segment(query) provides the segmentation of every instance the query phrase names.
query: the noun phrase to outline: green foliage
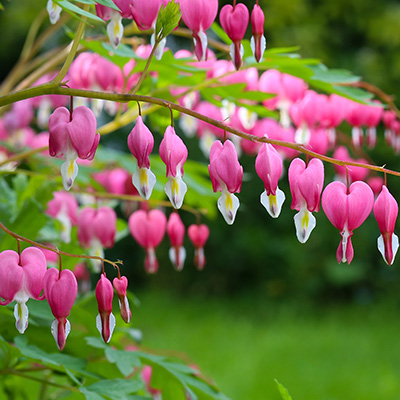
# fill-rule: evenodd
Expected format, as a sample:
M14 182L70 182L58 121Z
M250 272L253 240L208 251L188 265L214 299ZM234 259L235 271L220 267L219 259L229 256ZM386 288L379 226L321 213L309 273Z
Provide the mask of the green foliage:
M179 3L175 2L175 0L171 0L173 1L168 2L166 6L162 5L158 14L155 31L157 39L161 40L169 35L178 25L181 18L181 15Z
M287 389L281 384L280 384L278 380L275 380L277 387L282 398L282 400L292 400L292 398L289 393Z

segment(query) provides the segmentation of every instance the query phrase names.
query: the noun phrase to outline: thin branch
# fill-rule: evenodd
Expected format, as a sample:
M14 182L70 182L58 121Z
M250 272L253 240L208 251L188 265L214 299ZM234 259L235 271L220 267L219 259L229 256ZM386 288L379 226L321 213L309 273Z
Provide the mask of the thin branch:
M400 172L393 171L385 168L363 163L337 160L312 151L299 144L262 137L249 134L234 128L224 123L169 101L149 96L126 94L111 93L78 89L74 89L56 86L50 83L48 84L40 85L4 96L0 98L0 107L20 100L45 94L60 94L64 95L109 100L117 102L121 102L138 101L153 104L164 107L169 107L175 110L193 117L215 126L242 138L255 142L267 143L293 149L302 153L329 163L344 166L355 166L393 175L400 176Z
M0 222L0 228L6 233L14 238L40 248L48 250L54 252L59 255L62 255L73 258L89 259L98 260L109 264L115 267L119 264L122 264L122 261L118 261L114 262L111 261L98 256L81 255L77 255L65 252L53 247L42 244L26 238L13 232Z
M83 36L85 28L87 17L83 16L79 24L77 29L76 34L72 43L71 49L63 66L60 71L56 77L52 82L56 84L60 84L66 75L79 47L80 41ZM84 12L89 10L89 4L85 4L83 8Z

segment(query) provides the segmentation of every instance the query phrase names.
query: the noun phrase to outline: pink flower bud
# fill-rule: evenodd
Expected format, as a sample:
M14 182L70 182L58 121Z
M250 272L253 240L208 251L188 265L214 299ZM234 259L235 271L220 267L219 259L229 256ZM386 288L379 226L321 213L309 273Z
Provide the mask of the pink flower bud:
M170 201L174 208L178 209L182 206L184 197L188 188L182 179L184 172L183 167L188 155L188 151L186 146L180 137L175 132L173 127L169 126L166 130L162 141L159 148L160 157L165 164L167 168L166 174L169 179L165 187L165 191Z
M97 124L96 119L92 111L86 107L82 106L77 108L71 113L64 107L57 108L49 118L49 152L52 157L64 157L66 161L61 168L61 172L63 179L64 188L69 191L78 173L78 167L76 163L77 158L92 160L94 157L100 139L100 135L96 133Z
M183 269L184 263L186 256L186 252L183 246L184 237L185 233L185 227L178 213L174 212L170 215L167 225L167 233L170 240L171 246L169 253L170 259L176 270L180 271Z
M42 251L34 247L28 247L22 251L21 255L14 251L10 250L3 251L0 255L0 305L6 305L15 300L17 303L14 309L14 315L16 319L16 328L22 335L28 326L28 310L26 303L31 297L37 300L41 300L45 297L39 295L43 289L43 279L47 269L46 259Z
M349 189L341 182L336 181L329 184L325 189L322 195L322 207L327 217L330 221L340 232L342 239L337 251L337 259L338 263L343 262L350 264L353 258L354 254L351 238L354 229L358 228L365 220L373 209L374 199L373 193L369 186L365 183L360 181L352 183Z
M204 224L194 225L189 226L188 231L188 236L190 240L193 244L195 248L194 264L198 270L203 270L206 263L206 259L204 255L204 247L209 237L209 230L208 226Z
M199 61L207 59L207 36L205 31L210 28L216 17L218 10L218 0L180 0L180 7L183 21L191 31L192 29L195 47L195 53Z
M93 174L94 179L103 186L106 191L113 194L121 195L126 194L126 181L131 178L129 172L124 169L120 168L114 168L116 169L102 171L97 173Z
M155 249L160 243L165 235L167 220L165 214L160 211L155 209L147 213L145 210L138 210L131 215L129 219L128 224L131 234L141 247L146 249L145 268L147 273L156 273L158 269L158 262L155 253Z
M119 300L119 304L120 308L121 316L124 321L124 322L129 323L131 319L131 311L129 305L129 303L127 297L127 292L128 282L127 277L123 276L119 278L114 278L113 283L113 285L117 293Z
M149 199L157 179L150 169L150 165L149 156L152 151L154 144L154 139L152 134L143 122L142 116L138 116L136 124L132 130L128 137L128 146L131 152L137 161L137 170L132 177L132 180L134 185L144 199Z
M262 58L265 50L266 44L264 33L264 24L265 20L264 13L259 5L255 4L251 15L252 33L253 35L251 41L251 45L254 56L259 63Z
M103 274L102 274L96 286L95 292L98 305L98 309L99 313L96 318L96 325L105 343L108 343L111 339L115 325L115 318L112 312L113 287L109 279Z
M249 12L247 8L243 3L240 3L235 6L225 5L220 12L220 22L222 27L232 41L231 52L231 57L237 70L242 66L242 59L244 52L243 46L241 45L241 41L245 35L249 20Z
M381 235L378 239L378 248L382 255L386 263L390 266L393 262L399 246L399 241L397 235L394 234L395 225L398 214L398 205L394 197L390 193L386 186L383 186L380 194L375 201L374 209L374 214L378 224Z
M44 277L44 293L56 320L52 323L51 330L59 350L63 350L65 346L67 337L71 331L70 323L67 319L77 295L78 287L77 281L72 271L68 270L62 270L61 273L55 268L50 268L46 273Z
M277 150L270 144L263 143L259 151L255 163L255 168L258 175L264 183L265 190L261 195L260 200L262 204L273 218L277 218L281 211L282 205L285 199L285 194L278 187L278 182L282 173L283 167L282 159Z

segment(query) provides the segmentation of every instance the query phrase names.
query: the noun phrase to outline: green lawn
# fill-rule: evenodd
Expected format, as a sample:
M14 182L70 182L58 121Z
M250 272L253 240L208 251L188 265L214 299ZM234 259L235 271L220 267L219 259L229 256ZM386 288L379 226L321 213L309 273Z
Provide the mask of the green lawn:
M286 386L295 400L398 400L400 396L400 316L396 307L379 305L330 307L311 311L309 307L298 304L291 306L246 298L242 299L222 300L215 298L185 297L174 296L168 292L137 293L142 305L134 309L134 326L143 331L143 346L151 348L172 350L174 355L178 355L198 365L205 374L212 377L224 393L234 400L280 399L274 382L275 378Z

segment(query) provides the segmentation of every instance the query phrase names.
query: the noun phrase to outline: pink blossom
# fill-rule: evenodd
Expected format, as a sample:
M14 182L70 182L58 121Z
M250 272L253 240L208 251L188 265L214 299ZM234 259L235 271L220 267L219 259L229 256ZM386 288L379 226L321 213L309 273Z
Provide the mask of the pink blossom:
M261 204L265 207L268 212L273 218L277 218L280 214L282 205L285 199L285 193L278 188L278 182L282 173L283 167L282 159L278 152L271 144L263 143L256 158L255 167L257 174L264 183L265 191L261 194L260 199Z
M345 167L334 164L334 168L336 173L343 182L346 182L347 178L347 173L351 182L359 181L363 180L367 177L369 172L368 169L362 167L350 166ZM363 163L369 163L364 159L356 159L351 158L346 147L342 146L338 146L333 154L333 158L343 161L347 161Z
M399 241L397 235L394 234L395 225L398 214L398 204L385 185L384 185L381 192L376 200L373 208L375 217L378 224L381 235L378 239L378 248L382 255L386 263L390 266L393 262L399 246Z
M195 47L195 53L199 61L207 59L207 36L205 31L210 28L216 17L218 10L218 0L180 0L180 6L183 20L187 27L192 30Z
M120 277L117 277L113 279L113 285L116 291L118 296L121 315L121 316L124 321L124 322L129 323L132 315L131 312L127 296L127 292L128 282L127 278L124 276Z
M14 315L16 319L16 328L22 335L28 326L28 310L26 303L30 298L41 300L45 297L39 295L43 289L43 279L47 269L46 259L42 251L34 247L28 247L22 251L21 256L16 252L11 250L7 250L0 253L0 305L7 305L13 301L17 302L14 309Z
M150 198L153 189L157 179L150 169L150 163L149 156L152 151L154 144L154 139L152 134L143 121L142 117L138 116L135 126L128 136L128 146L131 152L137 161L137 169L132 178L132 182L142 197L147 200Z
M182 139L176 134L173 127L169 126L166 130L162 141L159 148L160 157L166 166L166 176L168 177L168 181L165 187L165 192L174 208L178 209L182 206L187 187L182 178L184 174L184 170L183 167L188 155L188 150Z
M47 207L46 213L53 218L57 219L61 225L61 240L65 242L65 243L69 243L71 239L71 227L77 225L78 221L77 213L78 211L78 205L77 201L73 195L69 193L60 191L53 193L54 198L48 202Z
M266 41L264 35L264 25L265 19L264 12L258 4L255 4L252 11L251 16L252 33L253 35L251 39L251 47L255 58L257 62L260 62L263 56L265 49L266 45Z
M171 246L169 253L169 257L172 263L176 270L180 271L183 269L184 263L186 256L186 251L183 245L184 238L185 232L185 227L178 213L174 212L170 214L170 216L167 225L167 233L170 240Z
M94 179L103 186L106 191L113 194L121 195L126 194L126 181L131 180L131 176L128 171L122 168L117 168L110 170L106 170L93 174Z
M220 12L220 22L222 27L232 41L231 50L231 57L237 70L242 66L242 58L244 53L244 49L241 42L245 35L249 20L249 12L247 8L242 2L234 6L230 5L225 5Z
M206 264L206 259L204 253L204 247L209 237L210 232L208 226L204 224L195 225L194 224L189 226L188 231L188 236L194 247L195 247L194 264L199 271L203 270Z
M116 233L116 227L117 217L115 211L109 207L103 206L96 209L89 207L83 208L80 212L78 219L78 238L81 245L87 248L92 246L94 241L99 241L103 247L110 248L114 246L114 244Z
M353 258L354 254L351 238L354 229L358 228L365 220L373 209L374 199L373 193L369 186L364 182L358 181L351 184L349 189L341 182L336 181L329 184L325 189L322 195L322 206L325 213L330 221L340 232L342 239L340 243L336 254L338 263L343 262L347 262L350 264Z
M297 238L301 243L305 243L316 225L315 217L311 213L315 211L318 213L321 194L323 188L324 176L324 167L322 161L318 159L313 159L306 165L303 160L297 158L292 161L288 172L290 188L292 196L292 201L291 208L299 211L294 218L296 229Z
M91 160L93 159L100 140L100 135L96 134L97 124L96 119L92 111L86 107L82 106L73 110L72 114L66 107L58 107L49 118L49 152L51 157L64 157L66 161L61 168L61 172L63 179L64 189L69 190L72 186L74 181L78 173L78 167L76 163L76 158Z
M218 207L226 222L231 225L234 221L239 204L239 200L232 194L240 192L243 176L243 169L238 160L237 152L233 143L229 139L222 144L220 141L215 141L211 148L210 155L210 163L208 167L213 187L214 192L220 191L222 194L218 201Z
M158 263L155 252L155 248L160 244L165 234L167 221L165 214L159 210L155 209L148 212L141 210L136 211L129 217L128 224L131 234L141 247L142 247L146 250L145 267L147 273L152 274L156 273L158 269Z
M71 331L70 323L67 318L75 301L77 295L78 287L77 281L72 271L68 270L62 270L61 272L55 268L50 268L45 274L43 282L45 296L49 304L53 314L56 320L52 323L51 330L59 350L63 350L65 346L67 337Z
M110 281L103 272L96 286L95 292L98 305L98 309L99 313L96 318L96 326L100 333L105 343L108 343L111 339L115 326L115 318L112 312L113 287Z

